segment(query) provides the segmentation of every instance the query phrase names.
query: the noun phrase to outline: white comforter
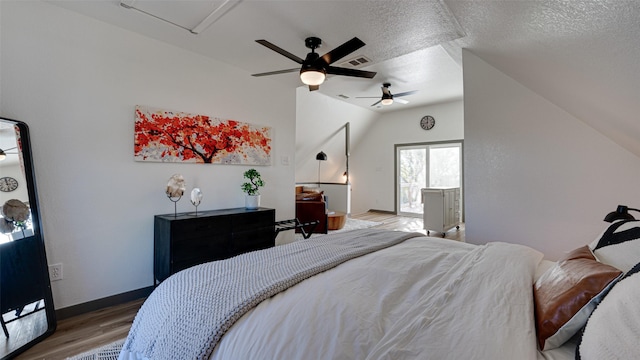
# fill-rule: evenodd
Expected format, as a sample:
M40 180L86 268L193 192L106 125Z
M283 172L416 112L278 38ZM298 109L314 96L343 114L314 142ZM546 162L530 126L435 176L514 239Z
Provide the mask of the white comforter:
M521 359L537 359L540 355L537 350L533 314L532 284L535 270L542 258L541 253L523 246L500 243L477 246L439 238L421 237L408 240L398 245L350 261L311 278L265 301L243 316L224 336L212 355L212 359Z

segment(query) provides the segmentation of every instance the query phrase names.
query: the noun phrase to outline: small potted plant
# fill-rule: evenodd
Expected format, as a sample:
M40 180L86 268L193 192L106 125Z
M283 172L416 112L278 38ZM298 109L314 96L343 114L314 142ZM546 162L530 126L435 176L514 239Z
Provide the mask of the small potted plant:
M249 181L242 184L241 189L247 194L245 198L245 207L248 209L257 209L260 204L260 197L259 188L265 185L264 181L261 179L261 175L256 169L250 169L244 172L244 178L249 179Z

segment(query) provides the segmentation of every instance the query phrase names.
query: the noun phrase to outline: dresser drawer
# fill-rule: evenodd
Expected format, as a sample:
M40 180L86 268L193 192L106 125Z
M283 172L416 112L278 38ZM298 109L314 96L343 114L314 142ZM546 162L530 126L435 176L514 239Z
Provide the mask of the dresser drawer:
M263 212L247 213L233 217L231 217L231 226L236 232L253 230L262 228L266 226L272 226L275 221L275 212Z
M172 245L172 257L175 262L193 259L202 259L206 261L216 260L225 258L227 256L230 239L229 233L225 234L202 234L198 236L193 236L188 238L184 238L174 241Z
M275 210L263 208L256 210L247 210L243 208L201 212L196 216L191 213L171 215L156 215L154 222L154 284L158 284L172 274L190 267L207 262L224 259L246 252L274 246L275 218Z
M183 220L172 222L171 227L172 239L176 241L201 237L203 235L228 234L231 229L231 224L229 216L223 216L219 217L195 218L191 220Z

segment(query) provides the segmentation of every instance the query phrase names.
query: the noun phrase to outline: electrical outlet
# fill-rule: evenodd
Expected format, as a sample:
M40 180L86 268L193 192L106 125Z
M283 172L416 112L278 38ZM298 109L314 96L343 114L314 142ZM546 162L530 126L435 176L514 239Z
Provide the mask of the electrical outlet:
M63 280L63 264L61 263L57 263L59 264L55 264L49 265L49 276L51 281Z

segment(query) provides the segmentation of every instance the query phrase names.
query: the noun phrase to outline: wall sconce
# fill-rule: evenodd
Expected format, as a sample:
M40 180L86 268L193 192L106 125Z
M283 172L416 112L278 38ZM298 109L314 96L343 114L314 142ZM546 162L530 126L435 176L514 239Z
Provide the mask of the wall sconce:
M612 222L618 220L635 220L635 219L632 215L628 213L628 210L632 210L638 212L640 212L640 210L632 208L627 207L629 206L622 205L618 205L616 211L611 212L605 216L604 221L608 222Z
M327 159L327 154L322 151L316 155L316 160L318 160L318 187L320 184L320 165L322 161L326 161Z

